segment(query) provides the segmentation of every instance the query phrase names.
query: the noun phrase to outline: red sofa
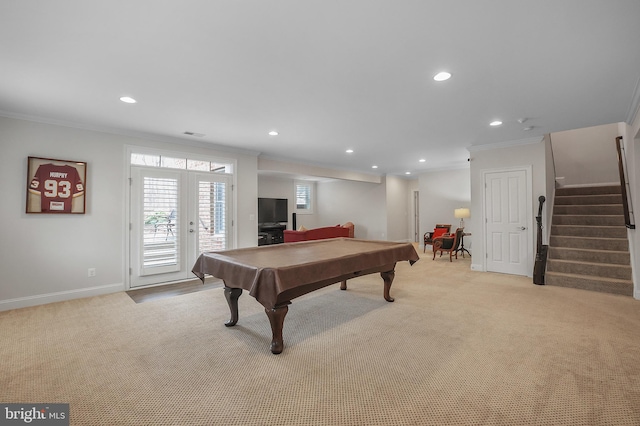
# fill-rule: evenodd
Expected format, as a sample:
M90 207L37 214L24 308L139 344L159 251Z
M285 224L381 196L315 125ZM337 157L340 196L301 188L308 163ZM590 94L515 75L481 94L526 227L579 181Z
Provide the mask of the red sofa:
M350 221L344 225L340 225L334 226L300 230L284 230L284 243L293 242L315 240L332 238L345 237L354 238L354 226Z

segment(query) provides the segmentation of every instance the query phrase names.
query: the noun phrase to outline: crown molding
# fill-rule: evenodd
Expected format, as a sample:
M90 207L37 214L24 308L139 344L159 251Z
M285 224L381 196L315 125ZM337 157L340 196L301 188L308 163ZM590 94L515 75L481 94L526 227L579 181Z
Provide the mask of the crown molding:
M544 135L535 137L517 140L500 142L488 144L476 145L467 147L468 152L473 152L505 148L525 145L530 144L541 143L544 139Z

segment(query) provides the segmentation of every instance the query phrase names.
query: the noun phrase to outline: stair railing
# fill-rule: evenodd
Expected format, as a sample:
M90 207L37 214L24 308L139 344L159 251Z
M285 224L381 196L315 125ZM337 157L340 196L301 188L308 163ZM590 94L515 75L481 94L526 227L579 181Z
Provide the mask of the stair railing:
M548 245L542 245L542 213L543 205L546 200L544 196L539 196L539 202L538 215L536 216L537 228L537 240L536 255L533 274L533 280L534 284L541 285L545 285L545 276L546 264L548 249Z
M625 173L626 167L625 157L623 155L622 136L616 137L616 147L618 155L618 166L620 178L623 205L625 222L626 227L630 229L635 229L635 221L633 215L633 208L628 196L628 190L629 186L627 173Z

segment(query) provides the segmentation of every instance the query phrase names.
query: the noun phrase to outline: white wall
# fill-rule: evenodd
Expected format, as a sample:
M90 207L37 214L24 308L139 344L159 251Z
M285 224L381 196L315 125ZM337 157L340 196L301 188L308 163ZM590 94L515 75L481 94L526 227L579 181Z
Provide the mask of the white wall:
M555 133L550 134L555 164L555 172L559 185L566 186L619 183L615 139L618 135L618 123Z
M422 236L425 232L432 231L437 223L452 224L452 233L459 225L461 220L454 217L454 210L462 207L469 208L471 204L471 193L470 168L463 169L425 172L419 176L420 206L420 222L421 230L420 235L421 245L424 245ZM476 237L470 219L465 219L465 232L471 232L472 236L464 238L465 247L471 251ZM475 213L471 211L472 219Z
M409 180L394 176L380 177L381 183L339 179L322 179L315 184L314 214L297 214L297 227L303 226L309 229L353 222L355 226L355 238L397 241L411 241L411 190L417 186ZM294 178L264 175L259 175L258 191L259 197L289 198L290 216L292 211L291 207L295 201L294 194ZM290 229L293 223L289 222L288 228Z
M237 159L236 215L237 247L257 245L256 224L250 217L257 214L257 156L217 151L208 148L148 140L94 131L4 117L0 117L0 152L4 164L0 171L0 181L4 182L0 207L0 222L2 226L2 242L0 246L0 310L8 309L117 291L125 290L125 228L128 221L125 209L126 185L126 170L125 147L129 145L144 146ZM27 162L27 156L32 156L87 162L87 180L86 215L25 214ZM97 276L89 278L86 273L89 267L96 268Z
M547 187L546 151L544 139L540 138L524 141L514 141L513 146L499 147L492 149L481 149L471 150L471 167L470 171L471 183L471 217L468 222L473 232L473 238L474 246L472 266L474 270L486 270L485 257L486 250L483 221L484 217L483 210L483 199L485 194L482 175L484 171L505 169L526 166L532 166L532 196L531 205L535 207L535 212L531 212L531 219L528 226L531 246L530 250L535 254L535 217L537 210L539 196L544 195L548 200ZM533 257L531 264L533 269Z
M355 238L379 240L387 240L387 232L386 187L385 183L371 183L351 181L317 182L317 202L316 209L319 220L318 226L328 226L345 223L349 221L355 224Z
M386 198L387 220L387 239L391 241L398 241L405 242L412 241L411 235L408 232L411 215L410 206L407 201L410 185L408 179L392 176L386 176Z
M630 201L631 205L635 211L640 211L640 176L637 171L637 168L640 164L640 109L631 125L621 123L619 127L619 136L623 137L630 187ZM634 289L634 299L640 299L639 269L640 267L640 225L638 221L640 218L640 214L636 213L634 217L637 229L629 229L628 234L633 275Z

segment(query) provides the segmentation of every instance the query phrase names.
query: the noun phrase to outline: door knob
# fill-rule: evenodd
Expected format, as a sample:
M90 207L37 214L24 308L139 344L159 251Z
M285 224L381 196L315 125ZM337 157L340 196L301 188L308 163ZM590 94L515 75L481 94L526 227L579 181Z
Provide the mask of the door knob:
M520 230L524 231L525 230L528 228L524 227L520 227Z
M189 229L189 232L192 233L194 232L194 229Z

